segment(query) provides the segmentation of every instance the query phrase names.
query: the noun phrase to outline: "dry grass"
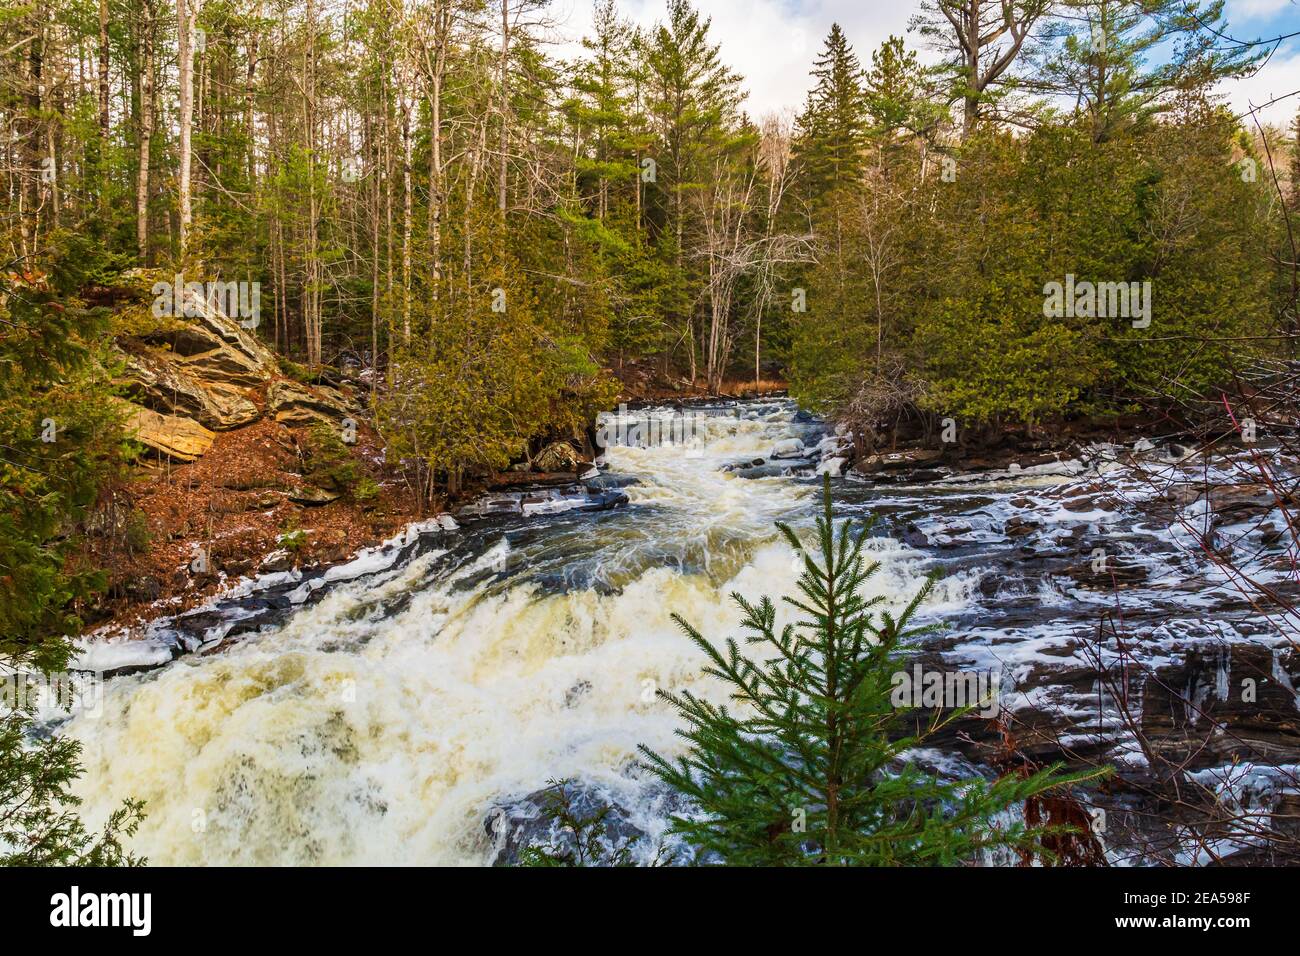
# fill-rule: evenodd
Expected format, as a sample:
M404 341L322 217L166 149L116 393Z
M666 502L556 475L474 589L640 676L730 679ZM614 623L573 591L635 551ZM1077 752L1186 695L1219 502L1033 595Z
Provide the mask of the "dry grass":
M756 381L751 379L747 380L729 381L723 383L720 390L721 394L731 397L760 397L786 391L789 385L784 380L763 378Z

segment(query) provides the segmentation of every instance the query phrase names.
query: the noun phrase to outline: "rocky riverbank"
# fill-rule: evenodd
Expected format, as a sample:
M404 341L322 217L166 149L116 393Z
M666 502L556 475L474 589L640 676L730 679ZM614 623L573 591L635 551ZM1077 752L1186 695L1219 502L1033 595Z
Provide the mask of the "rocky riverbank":
M505 474L478 476L456 500L428 503L423 515L402 470L386 460L381 440L370 424L367 372L353 366L312 373L280 359L247 330L210 303L187 294L183 316L154 316L147 291L157 276L141 270L119 288L98 290L95 301L115 309L111 352L119 373L120 402L127 435L142 447L127 481L116 489L86 538L82 559L108 570L106 594L82 611L93 628L112 633L138 633L153 619L181 614L262 575L321 572L389 539L428 514L471 506L486 489L488 509L529 513L567 508L576 494L585 506L613 506L618 496L585 486L579 476L592 468L573 445L557 441Z

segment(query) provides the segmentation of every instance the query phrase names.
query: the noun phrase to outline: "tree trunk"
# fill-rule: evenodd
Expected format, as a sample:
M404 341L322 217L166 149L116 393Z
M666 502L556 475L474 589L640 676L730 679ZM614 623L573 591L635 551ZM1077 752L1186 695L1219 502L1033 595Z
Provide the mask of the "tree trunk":
M194 91L193 58L194 33L200 0L177 0L178 41L179 51L179 121L178 154L179 174L178 191L179 233L180 258L183 262L187 254L192 220L191 176L192 154L193 95Z
M498 207L500 214L504 217L507 204L508 137L509 94L508 81L509 19L509 0L501 0L502 18L502 33L499 68L500 106L500 150L498 180Z
M245 87L245 125L248 138L247 173L251 190L256 182L256 140L254 128L255 116L255 88L254 84L259 46L259 36L257 28L249 31L247 54L248 60ZM255 16L260 20L262 15L262 3L258 2Z
M411 339L412 229L413 225L412 164L411 105L403 91L402 103L403 181L403 234L402 257L403 283L403 332L405 344L409 346Z
M108 29L109 15L108 0L99 0L99 21L98 80L100 137L105 147L109 136L109 46Z
M152 0L142 0L142 10L145 18L141 32L140 122L137 183L136 188L136 225L138 254L142 264L149 265L149 217L148 210L152 136L154 124L154 49L155 13Z

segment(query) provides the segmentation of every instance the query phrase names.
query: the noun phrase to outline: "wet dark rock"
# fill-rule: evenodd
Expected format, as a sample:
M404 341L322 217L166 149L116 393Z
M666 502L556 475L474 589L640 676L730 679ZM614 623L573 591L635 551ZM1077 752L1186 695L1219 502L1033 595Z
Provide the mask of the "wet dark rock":
M496 805L488 813L483 822L484 833L494 842L490 866L512 866L517 864L523 851L532 845L543 846L559 853L572 852L576 845L575 835L550 818L545 811L553 793L552 788L544 788L512 801ZM609 812L604 819L606 848L616 847L642 840L647 833L631 822L629 811L623 806L608 799L604 792L582 783L573 783L568 786L571 810L579 817L591 817L607 807Z
M626 506L630 499L624 492L617 490L594 492L588 491L588 503L584 506L584 510L606 510Z
M944 451L936 449L910 449L866 456L853 467L858 473L868 474L878 471L914 468L920 465L936 462L943 458Z
M902 533L902 539L904 543L911 547L920 549L930 547L930 542L926 535L912 522L908 522L905 526Z
M1210 509L1216 514L1234 521L1265 515L1280 505L1289 504L1294 498L1280 489L1276 491L1264 484L1241 484L1229 486L1221 486L1211 490L1209 500Z
M1163 757L1194 769L1239 760L1258 762L1262 760L1293 761L1300 752L1300 717L1295 688L1300 681L1300 656L1291 650L1236 644L1214 649L1189 651L1179 663L1162 667L1143 689L1141 723L1143 732Z
M1065 572L1079 587L1100 590L1122 589L1132 587L1145 581L1148 576L1148 570L1143 566L1129 560L1108 556L1103 563L1092 558L1070 566Z
M639 484L639 479L634 476L603 473L597 476L584 480L583 485L588 491L610 491L629 487Z
M1008 519L1004 526L1004 532L1008 537L1017 538L1031 534L1038 530L1042 526L1037 522L1017 517L1013 517Z
M733 471L739 478L750 479L777 477L787 474L789 469L784 465L774 464L763 464L765 465L746 467Z

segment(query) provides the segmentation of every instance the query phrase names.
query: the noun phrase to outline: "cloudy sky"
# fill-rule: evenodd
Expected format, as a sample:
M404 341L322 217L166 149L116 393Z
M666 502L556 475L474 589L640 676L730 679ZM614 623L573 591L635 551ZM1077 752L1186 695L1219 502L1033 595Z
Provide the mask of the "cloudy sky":
M869 62L870 52L892 33L906 36L908 21L919 5L919 0L695 0L697 8L712 19L712 30L728 63L746 77L750 112L757 117L769 111L799 107L808 87L808 68L832 22L840 23L863 63ZM1223 86L1231 104L1240 112L1300 89L1300 36L1286 41L1254 77ZM1300 0L1226 0L1229 34L1239 39L1265 38L1300 30ZM554 0L550 11L561 22L563 35L572 38L581 36L591 20L591 0ZM618 0L622 15L648 27L664 16L665 0ZM1260 113L1267 122L1288 123L1300 106L1299 94ZM908 37L910 45L919 46L918 38Z

